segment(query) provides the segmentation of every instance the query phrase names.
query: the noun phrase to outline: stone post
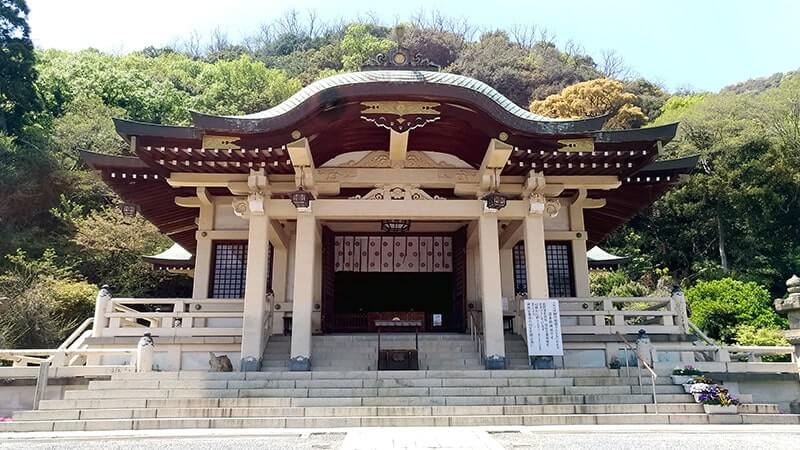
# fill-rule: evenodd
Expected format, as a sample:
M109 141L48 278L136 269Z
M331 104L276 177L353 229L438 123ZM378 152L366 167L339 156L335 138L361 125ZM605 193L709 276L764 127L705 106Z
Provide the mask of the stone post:
M676 324L680 329L682 333L687 333L689 328L688 323L688 316L686 299L680 287L675 286L671 294L673 306L674 306L676 314Z
M789 323L789 330L784 331L784 335L789 342L794 346L794 359L800 370L800 361L797 356L800 356L800 277L793 275L786 283L788 295L786 299L776 299L774 305L777 311L787 315Z
M107 325L105 314L112 297L111 296L110 290L108 285L103 285L96 298L95 312L93 322L92 337L101 337L104 329Z
M638 353L640 358L644 360L648 365L653 366L653 346L649 337L643 329L639 330L639 334L636 343L636 349Z
M153 368L154 352L154 343L150 332L144 334L137 344L136 363L136 371L142 373L147 372L151 372Z

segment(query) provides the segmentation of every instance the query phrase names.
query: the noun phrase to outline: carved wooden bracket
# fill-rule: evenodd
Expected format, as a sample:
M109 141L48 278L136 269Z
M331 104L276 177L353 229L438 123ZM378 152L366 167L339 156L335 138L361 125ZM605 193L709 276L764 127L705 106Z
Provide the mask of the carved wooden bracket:
M411 185L396 184L392 185L380 185L363 196L356 195L351 199L376 200L443 200L438 196L432 196L419 188L419 185Z

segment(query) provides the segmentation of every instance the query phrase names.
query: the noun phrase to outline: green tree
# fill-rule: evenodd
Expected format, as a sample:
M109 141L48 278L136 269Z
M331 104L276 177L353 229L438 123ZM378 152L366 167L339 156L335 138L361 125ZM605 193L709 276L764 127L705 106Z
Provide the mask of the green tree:
M278 104L300 89L301 85L298 80L288 78L281 70L269 69L262 63L254 60L248 56L244 55L233 61L219 61L212 65L206 66L199 76L199 82L204 88L196 101L196 108L205 112L230 115L245 114L261 111Z
M361 65L365 63L367 60L396 46L394 42L386 38L378 37L371 33L371 28L368 24L358 23L348 26L343 37L340 45L342 52L342 64L345 71L358 71Z
M718 280L708 281L701 281L687 291L687 299L690 312L690 319L710 337L729 343L735 341L737 330L740 326L751 326L757 329L768 328L777 329L786 327L786 321L774 312L769 291L753 282L744 282L728 278Z
M579 82L597 78L601 76L591 59L584 55L561 52L551 41L539 41L527 46L512 42L505 31L493 31L482 35L478 41L467 43L460 52L456 61L445 70L451 72L466 75L483 81L496 89L518 105L529 105L532 99L542 99L550 95L557 93L567 86Z
M47 110L53 117L61 116L74 99L99 97L106 106L124 109L127 118L156 123L181 123L187 121L191 93L180 89L169 76L175 73L168 71L161 72L162 64L155 64L150 60L150 70L142 70L142 64L148 59L142 55L129 55L121 57L104 54L96 50L84 50L76 53L54 50L40 52L39 77L37 84L43 96ZM155 59L171 61L187 57L166 55Z
M128 147L116 132L113 125L112 117L125 117L125 111L120 108L106 106L99 97L79 97L67 105L63 116L56 118L53 123L51 138L53 150L62 158L68 167L75 167L79 162L79 151L83 150L101 153L114 154L123 154L128 152Z
M151 224L141 217L129 218L123 217L114 207L90 213L74 223L75 232L73 243L76 247L72 256L76 268L86 275L89 281L99 285L108 284L119 296L147 297L159 292L166 296L173 295L186 294L185 278L154 269L140 257L144 255L152 255L161 252L171 244L168 238L163 235Z
M25 123L25 116L40 110L40 101L34 86L36 77L34 49L29 35L31 31L27 22L29 10L24 0L0 0L0 132L14 134L18 132Z
M3 313L0 317L0 346L7 348L51 348L57 345L81 322L92 315L94 304L93 299L97 292L97 287L86 282L71 268L59 263L53 250L48 248L39 259L31 259L25 252L19 251L6 257L9 269L0 274L0 293L8 297Z

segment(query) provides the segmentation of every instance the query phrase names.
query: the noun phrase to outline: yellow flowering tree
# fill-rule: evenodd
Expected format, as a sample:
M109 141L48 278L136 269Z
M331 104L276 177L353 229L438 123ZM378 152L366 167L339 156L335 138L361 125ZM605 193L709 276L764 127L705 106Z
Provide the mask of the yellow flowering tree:
M636 95L625 91L623 82L605 78L601 78L575 84L565 88L558 94L548 96L543 100L533 101L530 106L531 111L545 116L563 118L583 118L609 114L613 115L606 124L606 128L633 128L641 126L647 119L641 108L635 105L638 99Z

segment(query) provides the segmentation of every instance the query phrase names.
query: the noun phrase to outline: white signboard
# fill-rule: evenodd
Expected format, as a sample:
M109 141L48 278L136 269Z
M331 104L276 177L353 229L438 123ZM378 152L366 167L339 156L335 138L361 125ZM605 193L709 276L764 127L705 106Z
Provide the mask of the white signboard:
M563 344L561 330L560 315L559 304L557 300L541 299L526 299L524 303L525 319L526 323L528 352L529 356L563 356Z
M432 316L433 322L433 326L438 327L438 326L442 326L442 314L433 314Z

